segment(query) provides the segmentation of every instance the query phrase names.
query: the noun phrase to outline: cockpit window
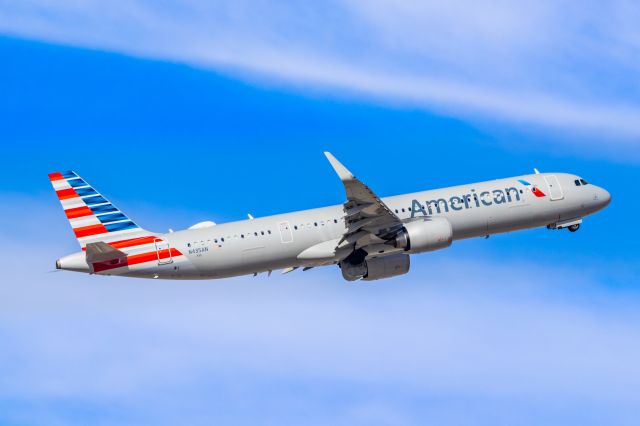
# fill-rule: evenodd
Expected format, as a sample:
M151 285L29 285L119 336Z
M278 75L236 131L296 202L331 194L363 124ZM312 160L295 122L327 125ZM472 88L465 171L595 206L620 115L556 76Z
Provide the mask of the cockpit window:
M581 184L583 185L587 185L588 183L586 180L582 179L580 179Z
M576 186L581 186L581 184L580 179L576 179L574 182Z

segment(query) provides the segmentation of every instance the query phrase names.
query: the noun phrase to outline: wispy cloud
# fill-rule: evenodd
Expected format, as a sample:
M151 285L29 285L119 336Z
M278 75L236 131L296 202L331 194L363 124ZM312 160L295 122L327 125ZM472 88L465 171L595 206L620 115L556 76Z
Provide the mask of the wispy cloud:
M339 281L337 270L279 277L195 283L156 282L90 277L60 273L45 275L43 271L14 274L4 281L0 323L3 344L0 399L29 402L32 411L54 400L140 407L146 412L179 410L188 401L224 400L228 413L239 404L255 409L263 398L273 402L272 415L277 418L294 399L287 389L325 386L371 397L370 409L388 407L408 417L427 413L422 408L393 401L394 392L403 395L401 399L441 398L448 394L449 411L441 410L446 419L454 418L466 400L497 402L486 409L495 417L507 400L517 408L504 414L513 416L528 401L535 400L539 415L548 415L557 401L568 406L595 403L598 415L635 416L638 403L640 371L634 362L640 355L639 317L630 310L639 308L637 294L624 301L612 291L604 291L589 279L569 284L579 271L564 271L542 264L547 272L534 278L520 274L535 267L529 263L508 267L460 258L450 261L418 262L410 276L370 286L350 286ZM336 407L312 392L295 397L325 414ZM594 292L601 300L576 300L570 296L580 286L583 292ZM9 259L16 268L42 269L43 262L28 263L13 257ZM208 416L220 416L226 409L202 409ZM39 259L56 252L53 246L34 255ZM250 423L249 408L237 423ZM172 397L158 408L157 403L164 393ZM13 244L16 250L30 247ZM504 277L497 285L494 276ZM122 415L132 415L129 407ZM142 423L154 418L148 414ZM359 404L349 403L354 411Z
M640 91L636 82L639 76L640 36L636 23L640 20L640 6L630 1L596 2L472 2L465 0L443 3L435 2L336 0L328 4L227 1L150 2L144 0L103 3L98 1L77 2L44 0L0 3L0 31L23 36L186 62L286 84L293 84L304 90L314 88L339 89L339 93L434 110L465 117L549 126L586 135L596 133L634 150L640 137Z

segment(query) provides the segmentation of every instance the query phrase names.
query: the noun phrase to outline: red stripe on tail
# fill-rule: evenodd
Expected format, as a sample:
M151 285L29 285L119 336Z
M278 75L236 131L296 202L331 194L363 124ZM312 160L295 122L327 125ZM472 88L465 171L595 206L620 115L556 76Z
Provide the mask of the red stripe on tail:
M70 189L64 189L56 191L56 195L57 193L59 200L63 200L71 198L79 197L78 195L73 188L68 188Z
M100 272L143 263L152 262L156 262L159 260L166 259L170 257L182 256L181 252L172 248L169 250L162 250L158 252L155 251L128 256L127 258L118 260L117 259L109 261L93 263L93 269L95 273Z
M115 248L124 248L137 246L141 245L148 244L155 242L156 238L155 236L145 236L147 237L142 237L129 239L110 243L108 244Z
M73 208L66 210L65 211L65 215L66 213L68 219L72 219L87 216L93 215L93 214L92 210L88 207L84 206L81 207Z
M112 247L118 249L125 248L134 247L142 245L154 243L157 237L153 236L146 236L144 237L139 237L123 240L111 242L106 243ZM86 248L81 249L86 251Z
M95 235L109 232L102 224L96 224L98 225L93 225L77 228L73 230L77 238Z
M48 176L51 182L52 181L62 180L64 179L63 175L59 172L56 172L48 174Z
M171 255L169 254L169 250L163 250L144 253L133 255L127 257L129 265L133 265L147 262L160 260L178 256L182 255L181 252L173 248L170 249Z

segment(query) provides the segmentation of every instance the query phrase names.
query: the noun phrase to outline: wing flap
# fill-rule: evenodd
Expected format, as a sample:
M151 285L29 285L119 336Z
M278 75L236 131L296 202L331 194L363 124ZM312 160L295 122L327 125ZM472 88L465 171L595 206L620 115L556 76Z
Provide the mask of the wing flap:
M371 244L384 244L387 239L402 228L402 222L380 198L366 185L358 179L341 163L330 152L324 152L327 158L344 185L347 201L342 205L345 213L344 219L347 229L345 233L338 243L338 248L353 244L355 250Z

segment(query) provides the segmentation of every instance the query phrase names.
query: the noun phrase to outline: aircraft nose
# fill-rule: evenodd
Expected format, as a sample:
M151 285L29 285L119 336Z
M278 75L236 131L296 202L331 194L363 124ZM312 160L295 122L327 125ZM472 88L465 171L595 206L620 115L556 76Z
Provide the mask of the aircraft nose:
M607 206L611 201L611 194L606 190L602 188L598 187L596 193L593 198L597 201L600 206L600 208L603 208Z

